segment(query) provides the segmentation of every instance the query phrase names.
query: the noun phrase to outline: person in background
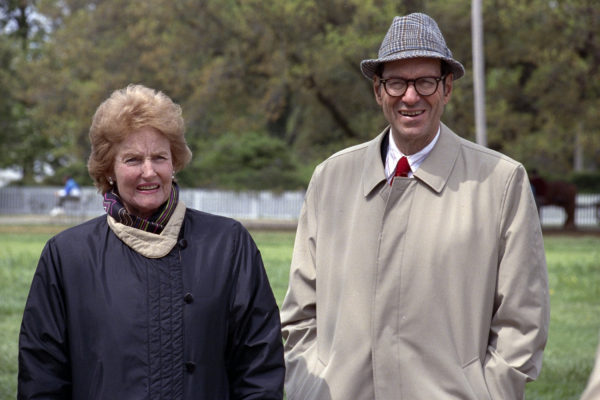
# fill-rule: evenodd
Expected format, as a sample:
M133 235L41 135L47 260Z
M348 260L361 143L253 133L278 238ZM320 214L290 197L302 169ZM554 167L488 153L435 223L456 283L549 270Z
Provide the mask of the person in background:
M534 380L540 372L549 323L549 298L546 262L538 214L524 166L510 158L461 138L440 121L444 110L452 95L454 82L464 75L464 67L453 57L436 22L424 13L395 17L380 47L378 58L361 61L362 74L372 82L373 94L389 124L375 139L338 152L317 166L311 179L299 219L287 292L281 311L286 355L286 391L289 399L384 400L420 399L505 400L523 399L526 382Z
M284 364L279 311L268 281L259 251L246 229L237 221L187 208L180 198L175 176L189 163L191 154L184 137L184 123L179 106L163 93L140 85L132 85L114 92L96 111L90 128L91 154L88 163L89 174L103 196L106 214L64 231L49 240L42 252L25 307L19 338L18 399L283 399Z
M76 181L69 175L65 175L63 178L64 187L57 192L58 199L57 206L53 208L50 212L51 216L55 216L60 214L64 214L64 206L67 201L80 201L81 192L80 188Z

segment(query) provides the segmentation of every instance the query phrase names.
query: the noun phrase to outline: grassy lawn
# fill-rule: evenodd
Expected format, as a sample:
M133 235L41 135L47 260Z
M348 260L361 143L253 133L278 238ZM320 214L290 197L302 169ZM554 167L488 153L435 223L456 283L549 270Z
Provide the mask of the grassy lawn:
M559 400L578 399L585 386L593 365L600 327L600 237L580 237L546 236L545 242L548 265L551 302L551 319L548 343L545 351L543 368L539 380L527 386L527 399Z
M527 386L526 399L553 400L578 400L586 383L593 364L600 327L600 237L588 236L574 237L553 235L545 237L546 251L548 260L552 311L549 339L545 354L544 365L540 378ZM16 397L17 351L18 333L24 304L32 276L41 250L46 240L65 227L22 227L0 226L0 400ZM253 235L261 251L277 301L281 304L287 287L288 273L294 236L294 232L278 232L252 231Z

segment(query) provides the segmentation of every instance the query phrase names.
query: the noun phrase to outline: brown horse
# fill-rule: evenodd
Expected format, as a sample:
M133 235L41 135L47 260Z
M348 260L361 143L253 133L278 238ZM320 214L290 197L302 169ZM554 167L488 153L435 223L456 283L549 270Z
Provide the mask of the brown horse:
M575 214L577 187L571 183L563 181L547 181L533 173L530 179L531 184L534 191L536 203L538 207L538 211L541 206L552 205L558 206L564 209L567 217L564 224L564 229L575 229Z

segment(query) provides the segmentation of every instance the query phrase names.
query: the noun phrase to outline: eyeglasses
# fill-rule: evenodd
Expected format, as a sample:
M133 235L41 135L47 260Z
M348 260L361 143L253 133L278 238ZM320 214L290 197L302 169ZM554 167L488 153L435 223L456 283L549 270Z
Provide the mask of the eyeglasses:
M440 81L445 79L446 75L442 75L441 77L418 77L420 78L405 80L407 79L397 78L380 79L381 84L382 83L387 94L392 97L400 97L404 95L407 90L410 83L412 82L417 93L422 96L429 96L436 92Z

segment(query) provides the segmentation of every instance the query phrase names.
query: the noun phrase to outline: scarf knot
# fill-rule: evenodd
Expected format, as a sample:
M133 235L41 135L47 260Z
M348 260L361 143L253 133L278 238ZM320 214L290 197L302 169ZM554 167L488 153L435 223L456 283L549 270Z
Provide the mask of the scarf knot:
M173 182L170 194L168 198L150 218L143 218L130 213L125 208L116 188L114 188L104 194L103 206L106 213L111 216L119 223L152 233L159 234L161 233L172 215L178 203L179 189L175 182Z

